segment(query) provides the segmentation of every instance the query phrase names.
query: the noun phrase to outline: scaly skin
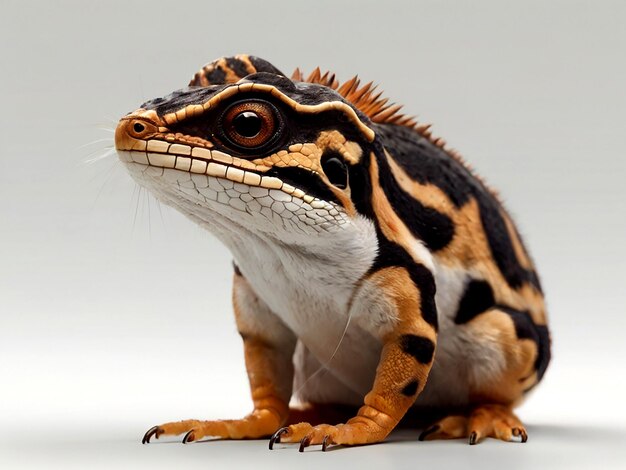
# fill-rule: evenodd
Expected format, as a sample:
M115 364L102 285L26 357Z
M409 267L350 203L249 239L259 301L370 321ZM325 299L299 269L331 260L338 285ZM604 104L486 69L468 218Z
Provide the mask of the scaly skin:
M116 148L133 178L160 199L215 234L233 254L235 265L233 301L238 330L242 336L254 410L242 419L213 421L187 420L154 426L145 434L144 443L164 435L183 435L186 443L209 437L248 439L271 436L270 449L277 443L299 442L301 451L311 445L355 445L383 441L412 406L449 408L451 414L425 430L420 439L467 438L472 445L487 437L526 442L527 431L511 409L542 378L550 358L550 342L543 294L535 268L513 222L495 195L427 126L399 113L400 109L354 78L340 86L334 75L316 70L306 78L297 70L289 80L274 66L251 55L221 58L201 68L187 88L148 102L122 118L116 131ZM294 394L305 401L355 405L354 396L363 396L358 413L343 424L293 422L298 413L287 405ZM326 376L306 372L312 368L326 369ZM304 384L293 391L294 379Z

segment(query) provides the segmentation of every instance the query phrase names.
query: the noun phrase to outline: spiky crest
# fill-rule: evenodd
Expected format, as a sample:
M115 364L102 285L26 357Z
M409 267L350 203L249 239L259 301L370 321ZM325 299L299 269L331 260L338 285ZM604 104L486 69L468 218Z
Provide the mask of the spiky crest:
M358 74L340 85L335 74L328 71L322 73L318 66L305 78L299 67L295 69L291 77L292 80L322 85L333 89L369 118L372 122L394 124L409 127L441 149L464 166L498 199L498 194L484 182L482 178L478 175L457 150L448 147L444 138L432 136L431 123L419 123L415 117L405 115L400 112L402 105L389 103L389 99L382 96L382 92L376 90L378 86L371 82L361 85Z
M369 118L372 122L394 124L409 127L424 137L428 138L432 143L441 148L457 159L462 159L456 150L447 148L445 140L440 137L434 137L430 129L432 124L420 123L412 116L408 116L400 112L402 105L390 103L388 98L383 97L381 91L376 91L378 87L371 82L362 85L357 75L342 84L338 81L335 74L328 71L322 73L318 66L305 78L300 68L296 68L291 77L292 80L322 85L333 89Z

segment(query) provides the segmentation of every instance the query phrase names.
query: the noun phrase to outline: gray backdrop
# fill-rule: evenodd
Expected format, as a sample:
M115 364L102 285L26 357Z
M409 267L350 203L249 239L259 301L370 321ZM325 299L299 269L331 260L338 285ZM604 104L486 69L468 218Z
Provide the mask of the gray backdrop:
M0 424L0 459L23 466L114 468L222 464L253 458L255 465L342 465L364 459L376 464L479 462L484 465L521 467L546 463L586 467L600 454L607 466L623 464L624 391L625 268L626 84L626 9L623 1L447 1L359 2L311 1L163 2L3 1L0 10ZM172 419L231 417L247 412L250 406L241 350L230 307L230 256L213 238L138 189L112 155L88 164L107 150L117 118L147 100L183 86L201 65L217 57L242 52L261 56L288 73L298 65L307 72L319 64L346 79L355 74L380 83L389 97L434 126L498 190L517 220L538 265L547 292L554 343L554 359L544 382L519 411L529 428L530 440L525 446L488 442L473 449L459 442L419 444L411 433L407 443L301 455L293 448L267 453L265 442L140 446L138 440L148 426Z

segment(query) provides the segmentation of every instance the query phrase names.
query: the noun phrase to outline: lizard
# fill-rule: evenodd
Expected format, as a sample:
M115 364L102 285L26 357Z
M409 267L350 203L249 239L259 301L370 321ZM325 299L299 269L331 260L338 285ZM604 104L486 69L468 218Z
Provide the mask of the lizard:
M290 78L262 58L242 54L209 62L194 75L187 87L149 101L120 119L115 132L116 152L133 179L161 201L214 234L232 254L234 267L232 296L236 325L242 339L254 411L241 419L177 421L154 426L144 435L143 444L163 435L184 435L184 444L212 436L225 439L270 438L270 450L277 443L300 443L300 451L311 445L356 445L383 441L409 411L440 409L444 413L421 433L419 440L466 438L472 445L486 438L526 442L528 432L513 410L541 380L550 360L550 341L544 296L535 266L513 221L496 195L456 151L432 134L430 125L421 123L387 100L371 82L363 85L357 76L341 84L334 74L316 69L306 77L298 68ZM293 399L319 409L354 406L353 416L341 423L298 421L298 409L289 405Z

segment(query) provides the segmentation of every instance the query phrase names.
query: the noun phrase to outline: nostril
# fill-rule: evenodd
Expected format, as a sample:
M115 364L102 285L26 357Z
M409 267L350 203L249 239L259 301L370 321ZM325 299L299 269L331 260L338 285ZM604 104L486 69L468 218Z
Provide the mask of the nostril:
M145 111L141 109L133 113L130 113L119 121L115 131L115 136L116 148L122 150L131 150L140 141L147 141L152 135L157 133L159 129L158 124L153 122L148 118L144 117Z
M133 128L134 132L138 133L142 133L145 129L145 125L141 123L137 122L133 124Z

